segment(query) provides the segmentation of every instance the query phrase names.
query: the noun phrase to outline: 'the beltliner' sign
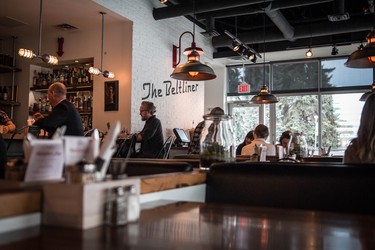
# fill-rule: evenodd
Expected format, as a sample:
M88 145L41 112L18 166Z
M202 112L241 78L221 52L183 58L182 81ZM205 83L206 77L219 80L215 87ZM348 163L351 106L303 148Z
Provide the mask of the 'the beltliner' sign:
M143 83L142 87L145 93L146 94L142 97L142 101L143 100L150 98L156 98L166 96L182 94L188 93L195 92L198 90L198 84L196 83L189 83L186 81L177 81L173 83L172 82L168 80L169 81L163 81L164 84L165 82L165 88L159 88L155 87L154 83Z

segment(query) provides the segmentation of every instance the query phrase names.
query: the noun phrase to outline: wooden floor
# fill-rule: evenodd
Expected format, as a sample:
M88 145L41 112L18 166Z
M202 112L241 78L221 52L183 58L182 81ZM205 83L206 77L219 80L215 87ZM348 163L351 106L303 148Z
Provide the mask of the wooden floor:
M85 249L89 250L116 249L190 249L194 250L203 249L254 249L281 250L285 249L310 250L322 249L327 250L346 250L375 249L375 217L349 214L342 214L308 211L263 208L227 205L221 205L187 202L179 202L142 210L140 222L121 227L101 226L86 230L70 229L59 227L49 227L45 226L31 228L0 235L0 249L56 249Z

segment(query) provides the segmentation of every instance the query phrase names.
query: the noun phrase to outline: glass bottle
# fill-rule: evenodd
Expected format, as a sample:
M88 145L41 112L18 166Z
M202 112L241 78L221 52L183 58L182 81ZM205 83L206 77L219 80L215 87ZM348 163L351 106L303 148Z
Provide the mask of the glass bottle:
M204 118L205 125L202 131L200 142L200 169L205 170L209 170L210 164L217 162L230 162L235 160L235 149L234 134L232 126L232 117L228 115L205 115Z

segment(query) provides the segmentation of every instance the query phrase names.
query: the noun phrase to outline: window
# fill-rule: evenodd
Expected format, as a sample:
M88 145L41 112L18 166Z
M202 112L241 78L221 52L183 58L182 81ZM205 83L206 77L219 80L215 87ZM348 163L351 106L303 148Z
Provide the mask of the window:
M315 155L322 147L327 149L331 145L331 155L342 155L351 139L355 137L359 126L360 116L364 102L359 101L360 96L365 92L370 90L373 79L373 69L355 69L344 66L346 59L307 60L270 63L267 72L266 76L270 78L270 91L279 98L279 103L268 105L256 105L251 108L247 107L235 106L239 99L242 102L250 100L253 95L258 93L260 85L251 85L252 89L251 93L246 95L235 94L236 88L228 86L228 94L227 101L229 105L229 112L234 115L234 128L237 137L236 144L240 143L250 128L252 129L259 123L266 124L270 129L270 142L277 143L279 137L283 131L290 130L303 133L311 150L315 150ZM252 80L260 79L262 74L261 65L246 65L243 76L250 84ZM228 70L232 71L233 75L229 74L228 85L235 82L234 72L239 71L242 66L228 66ZM244 115L237 121L239 113L243 113L246 108L251 115ZM253 86L258 86L255 91ZM255 112L254 107L258 107Z

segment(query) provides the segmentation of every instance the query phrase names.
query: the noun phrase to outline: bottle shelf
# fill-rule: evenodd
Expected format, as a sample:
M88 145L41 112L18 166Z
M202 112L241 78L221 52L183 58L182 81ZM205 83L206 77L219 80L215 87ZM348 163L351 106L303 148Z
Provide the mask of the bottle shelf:
M8 101L0 100L0 106L20 106L21 104L20 102L12 101Z
M6 65L0 64L0 73L5 73L18 72L22 70L20 69L15 67L11 67Z
M90 84L74 85L66 85L67 91L69 92L86 91L91 91L93 90L93 86L91 82ZM30 90L32 91L43 92L47 92L48 90L48 86L43 86L39 87L31 87Z

